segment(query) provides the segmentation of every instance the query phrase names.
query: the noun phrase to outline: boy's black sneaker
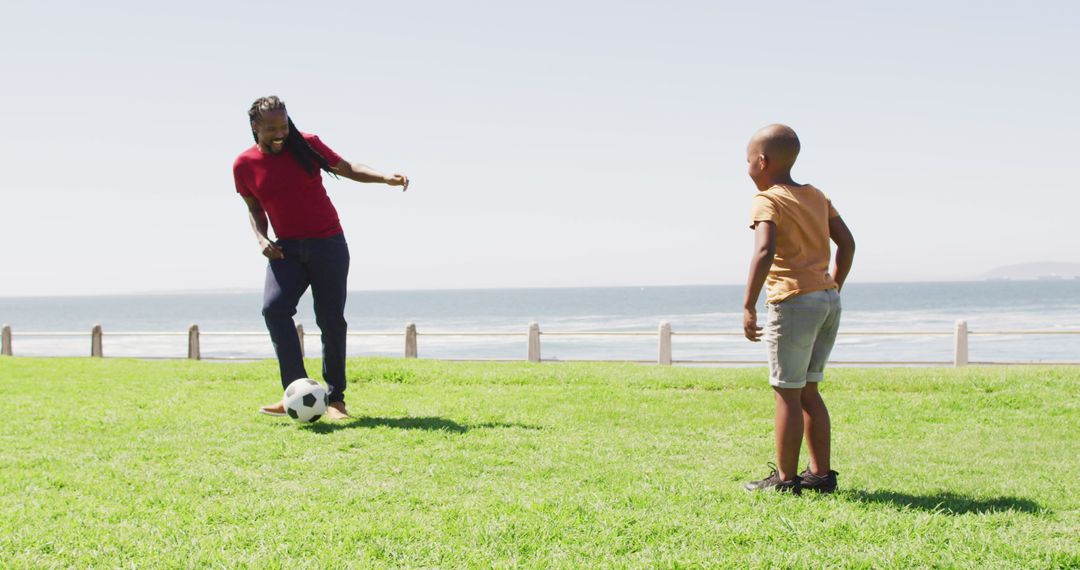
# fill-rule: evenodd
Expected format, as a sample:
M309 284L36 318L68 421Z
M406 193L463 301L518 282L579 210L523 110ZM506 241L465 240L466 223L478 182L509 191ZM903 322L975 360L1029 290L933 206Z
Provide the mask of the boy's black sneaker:
M748 491L770 491L791 493L797 495L801 493L802 485L798 476L789 481L781 481L778 470L774 464L769 463L771 470L770 475L763 479L749 482L743 487Z
M811 490L822 493L831 493L837 490L837 472L831 470L824 476L820 476L813 474L808 468L799 474L802 488Z

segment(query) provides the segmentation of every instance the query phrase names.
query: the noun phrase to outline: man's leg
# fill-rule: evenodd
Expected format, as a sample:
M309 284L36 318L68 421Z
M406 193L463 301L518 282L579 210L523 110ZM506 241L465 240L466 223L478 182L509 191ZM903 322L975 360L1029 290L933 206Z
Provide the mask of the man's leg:
M300 259L296 256L290 257L290 252L286 249L286 258L270 261L267 269L262 313L278 359L283 389L296 379L307 377L300 344L293 319L300 298L308 287L307 273Z
M343 402L346 388L345 368L347 323L344 316L350 256L344 236L336 236L322 240L311 251L310 270L312 290L316 320L321 332L323 364L323 377L328 386L330 403Z

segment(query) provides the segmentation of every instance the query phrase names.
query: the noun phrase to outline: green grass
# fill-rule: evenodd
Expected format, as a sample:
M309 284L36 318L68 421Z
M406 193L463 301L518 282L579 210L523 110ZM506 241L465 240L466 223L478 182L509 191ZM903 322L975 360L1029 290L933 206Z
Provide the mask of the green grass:
M473 364L375 359L351 360L348 399L355 420L302 427L253 412L279 396L275 364L28 358L0 358L0 567L718 567L1080 567L1080 442L1080 368L834 369L822 389L833 415L835 456L842 492L832 496L751 495L741 489L743 481L763 476L773 455L771 394L761 369L692 369L613 364Z

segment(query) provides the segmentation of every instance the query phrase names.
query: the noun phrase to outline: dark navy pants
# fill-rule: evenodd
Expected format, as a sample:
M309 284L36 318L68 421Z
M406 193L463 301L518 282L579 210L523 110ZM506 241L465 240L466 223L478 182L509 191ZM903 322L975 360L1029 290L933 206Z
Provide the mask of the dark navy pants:
M284 252L284 259L270 260L267 270L264 292L263 314L279 363L283 389L296 379L308 377L304 364L300 344L293 320L299 300L310 285L317 322L321 332L323 364L323 378L328 385L330 402L344 401L346 340L347 325L344 314L350 257L344 234L329 238L292 240L285 239L275 242Z

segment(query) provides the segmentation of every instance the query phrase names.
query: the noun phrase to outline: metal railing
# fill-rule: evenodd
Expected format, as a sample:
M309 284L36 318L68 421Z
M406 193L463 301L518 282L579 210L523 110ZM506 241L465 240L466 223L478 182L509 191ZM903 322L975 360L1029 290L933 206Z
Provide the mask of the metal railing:
M660 365L682 364L687 365L732 365L765 364L764 360L719 359L713 360L690 359L678 360L672 358L672 337L741 337L744 333L731 331L673 331L669 322L663 320L655 332L643 331L541 331L538 323L530 323L527 331L446 331L418 332L415 324L409 322L403 331L363 331L346 333L352 337L404 337L404 358L418 358L418 337L527 337L526 360L530 362L552 361L541 358L541 337L656 337L658 341L656 359L557 359L561 361L597 361L654 363ZM970 331L966 321L959 320L952 331L931 330L915 331L842 331L838 335L859 337L876 336L952 336L954 349L952 361L929 361L911 360L895 361L871 360L831 361L831 364L852 365L950 365L959 367L971 364L1035 364L1080 365L1080 361L1039 362L1027 361L1009 362L971 361L969 357L969 336L1080 335L1080 330L1032 330ZM188 336L187 359L228 359L220 357L203 357L201 349L201 337L268 337L268 332L202 332L197 325L191 325L187 332L170 332L124 331L107 333L111 337L165 337ZM104 357L104 332L100 325L94 325L90 332L90 357ZM13 356L13 330L5 324L0 331L0 355ZM85 332L60 331L56 332L19 332L18 337L72 337L85 336ZM484 358L455 359L450 358L442 360L457 361L508 361L512 359ZM304 345L304 330L302 325L296 325L302 352ZM170 358L157 356L137 358Z

